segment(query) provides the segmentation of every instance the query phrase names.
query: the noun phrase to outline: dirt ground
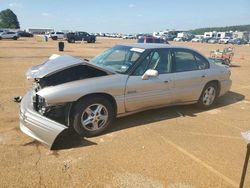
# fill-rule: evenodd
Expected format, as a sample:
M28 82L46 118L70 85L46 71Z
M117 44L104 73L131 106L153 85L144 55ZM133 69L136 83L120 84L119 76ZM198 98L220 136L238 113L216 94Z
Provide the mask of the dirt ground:
M80 43L72 44L65 43L65 52L58 52L56 41L43 42L37 38L27 39L21 39L16 41L0 40L0 152L0 187L103 187L107 188L116 187L166 187L170 188L229 187L238 187L246 151L246 144L239 134L243 131L250 130L250 45L235 46L234 66L231 68L233 84L230 92L218 100L213 109L205 111L199 110L194 105L169 107L155 110L151 110L116 120L111 129L106 133L100 136L86 139L77 137L72 138L69 134L62 142L58 150L51 151L45 146L22 133L19 129L19 121L18 117L19 105L13 102L13 96L24 95L31 84L25 77L25 72L29 67L40 63L53 53L71 55L84 58L90 58L114 44L136 42L132 40L114 39L104 39L98 38L95 44ZM174 44L188 46L198 50L208 56L210 51L214 49L222 49L227 45L180 42ZM250 188L250 170L248 169L245 185Z

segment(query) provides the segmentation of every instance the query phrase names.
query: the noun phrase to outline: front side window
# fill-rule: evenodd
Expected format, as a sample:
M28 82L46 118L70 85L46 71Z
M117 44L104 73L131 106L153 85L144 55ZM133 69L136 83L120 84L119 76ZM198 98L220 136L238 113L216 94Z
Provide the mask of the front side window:
M174 55L175 59L174 68L175 72L180 72L189 71L198 70L198 66L196 61L192 52L187 51L183 50L175 50Z
M133 66L136 62L141 56L144 51L144 49L135 48L127 46L116 46L112 48L111 48L104 52L100 54L90 61L90 63L94 64L103 68L111 69L112 70L119 73L123 73L125 74L128 69Z
M170 73L171 71L171 58L170 53L168 49L159 49L149 53L148 57L147 55L146 57L136 69L134 73L134 75L140 76L144 74L147 71L145 70L152 69L157 70L159 74L163 74Z

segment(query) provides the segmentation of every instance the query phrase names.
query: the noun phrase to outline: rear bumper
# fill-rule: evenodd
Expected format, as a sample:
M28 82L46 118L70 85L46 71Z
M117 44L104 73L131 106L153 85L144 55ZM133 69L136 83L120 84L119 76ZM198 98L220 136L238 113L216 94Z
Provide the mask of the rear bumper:
M21 102L20 109L19 117L20 119L20 128L22 132L35 139L47 145L51 148L55 140L60 133L64 130L68 128L64 125L54 121L48 118L41 115L37 112L34 110L32 100L32 93L30 90L23 98Z
M223 80L225 81L221 81L220 84L220 92L219 96L221 96L228 92L230 90L232 83L232 81L230 80Z

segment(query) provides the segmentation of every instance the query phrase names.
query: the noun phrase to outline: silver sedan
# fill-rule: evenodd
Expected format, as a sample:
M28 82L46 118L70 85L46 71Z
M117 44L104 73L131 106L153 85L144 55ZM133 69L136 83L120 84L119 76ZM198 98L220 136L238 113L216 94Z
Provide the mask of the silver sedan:
M197 103L200 108L206 109L212 106L217 98L225 94L231 88L230 70L227 66L215 64L210 62L202 55L198 52L192 49L163 44L130 44L128 45L118 45L113 47L98 55L89 62L66 55L53 55L46 61L42 64L32 67L26 73L28 79L34 79L33 88L24 96L21 102L20 113L20 126L22 131L28 135L50 146L51 146L58 135L64 130L71 127L81 136L95 136L101 133L111 125L114 118L127 115L149 109L172 105L187 104Z

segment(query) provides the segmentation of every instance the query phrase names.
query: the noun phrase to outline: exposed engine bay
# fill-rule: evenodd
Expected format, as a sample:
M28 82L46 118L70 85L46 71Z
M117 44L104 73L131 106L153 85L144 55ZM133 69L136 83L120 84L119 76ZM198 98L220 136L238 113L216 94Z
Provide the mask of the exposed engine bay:
M49 74L44 76L40 78L33 77L34 82L33 83L33 103L34 109L42 115L54 120L65 125L69 125L69 114L72 105L71 102L55 105L57 106L48 106L46 103L46 99L36 94L39 91L47 87L55 86L63 84L70 82L86 79L96 77L105 76L109 74L104 71L98 69L87 64L83 63L79 64L74 64L70 66L70 65L63 69L58 70L54 72L49 72ZM48 61L40 65L34 66L40 69L46 66L47 62L50 63L50 61ZM29 72L35 72L34 68L26 73L28 78Z

